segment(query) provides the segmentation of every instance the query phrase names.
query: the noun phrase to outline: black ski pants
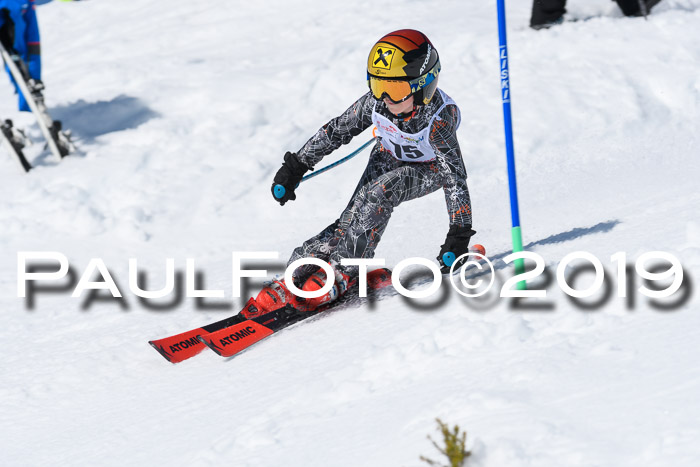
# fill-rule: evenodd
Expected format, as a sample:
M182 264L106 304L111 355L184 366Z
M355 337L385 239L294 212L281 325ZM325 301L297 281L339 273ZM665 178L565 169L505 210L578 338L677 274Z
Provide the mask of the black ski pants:
M366 169L352 196L350 201L338 220L294 250L287 265L298 259L306 257L316 257L326 261L334 261L338 263L344 258L372 258L393 211L401 203L425 196L443 187L444 183L443 174L434 168L431 163L414 163L400 162L394 158L377 143L372 152ZM315 266L299 268L294 274L295 282L303 283L304 279L319 268ZM357 267L346 268L351 275L356 272Z
M533 0L532 11L530 25L535 26L546 24L554 21L563 16L566 11L565 6L567 0ZM625 15L628 16L638 15L640 13L639 0L615 0Z

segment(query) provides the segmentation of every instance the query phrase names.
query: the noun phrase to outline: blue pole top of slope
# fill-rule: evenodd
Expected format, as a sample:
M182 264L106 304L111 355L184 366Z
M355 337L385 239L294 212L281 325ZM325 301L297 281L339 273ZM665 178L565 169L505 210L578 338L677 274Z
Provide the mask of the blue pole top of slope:
M499 38L500 50L501 78L501 86L503 109L507 159L511 207L512 227L520 227L516 177L512 124L511 107L511 94L509 78L506 28L505 5L505 0L497 0Z

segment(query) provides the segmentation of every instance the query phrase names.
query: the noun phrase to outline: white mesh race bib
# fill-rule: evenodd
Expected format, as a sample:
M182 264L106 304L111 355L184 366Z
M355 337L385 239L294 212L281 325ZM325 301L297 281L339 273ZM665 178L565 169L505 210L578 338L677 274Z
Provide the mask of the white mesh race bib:
M379 139L383 147L392 154L392 156L401 161L408 162L424 162L433 160L436 156L435 152L429 142L430 130L435 119L441 120L438 116L441 111L448 105L456 105L456 103L439 88L438 91L442 97L444 102L442 106L437 110L428 123L426 127L419 132L411 134L402 131L390 120L376 112L376 105L372 115L372 119L373 123L376 127L376 135ZM457 128L461 120L461 115L458 119ZM459 108L458 115L460 115Z

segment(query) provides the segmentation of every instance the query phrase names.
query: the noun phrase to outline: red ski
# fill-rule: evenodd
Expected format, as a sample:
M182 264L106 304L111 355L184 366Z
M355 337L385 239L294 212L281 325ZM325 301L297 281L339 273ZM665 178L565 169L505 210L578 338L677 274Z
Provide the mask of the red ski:
M241 312L223 320L198 328L179 334L157 340L149 341L149 344L155 348L162 356L172 363L178 363L196 355L207 347L198 340L197 336L215 332L221 329L227 328L237 323L244 322L247 318ZM251 298L243 309L248 311L251 306L255 306L254 299Z
M250 298L243 310L238 314L217 322L176 335L149 342L162 356L172 363L178 363L198 354L208 346L219 355L229 357L234 355L276 332L295 323L345 303L352 299L357 289L355 283L351 283L348 292L337 300L312 311L300 311L288 305L269 311L257 303L254 298ZM368 289L378 290L391 285L391 271L387 269L379 269L368 273Z

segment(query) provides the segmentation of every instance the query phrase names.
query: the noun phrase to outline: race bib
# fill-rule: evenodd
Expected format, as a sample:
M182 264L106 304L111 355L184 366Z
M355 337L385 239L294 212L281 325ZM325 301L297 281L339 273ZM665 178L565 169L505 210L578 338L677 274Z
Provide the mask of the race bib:
M426 162L435 159L436 155L434 150L429 141L430 130L435 119L439 119L438 114L448 105L456 105L456 103L440 89L437 89L444 101L443 105L437 110L428 123L427 126L417 133L407 133L402 131L390 120L382 115L378 114L375 109L372 114L372 120L376 128L376 136L378 136L384 149L388 151L392 156L401 161L408 162ZM458 119L457 128L460 123Z

